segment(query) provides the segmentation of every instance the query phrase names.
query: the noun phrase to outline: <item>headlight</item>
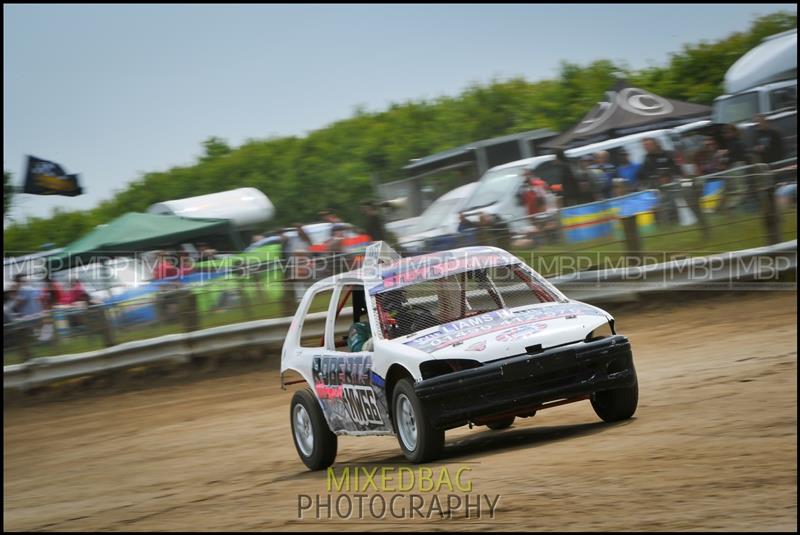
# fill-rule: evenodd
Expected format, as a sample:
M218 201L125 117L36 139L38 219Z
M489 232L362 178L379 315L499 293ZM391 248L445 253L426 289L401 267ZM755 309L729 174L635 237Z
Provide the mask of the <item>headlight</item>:
M616 334L614 327L614 320L609 320L608 322L598 327L592 331L586 336L585 341L589 342L602 339Z

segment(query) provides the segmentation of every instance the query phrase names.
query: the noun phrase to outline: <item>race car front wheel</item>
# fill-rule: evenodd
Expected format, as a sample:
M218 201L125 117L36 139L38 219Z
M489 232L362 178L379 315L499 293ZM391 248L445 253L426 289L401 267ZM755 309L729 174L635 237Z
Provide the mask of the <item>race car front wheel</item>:
M632 386L593 393L591 397L591 404L597 415L603 420L607 422L612 422L624 420L629 418L635 413L638 403L638 380Z
M290 418L294 443L299 456L305 465L312 470L319 470L324 469L332 465L336 457L338 444L337 437L328 426L318 401L310 390L306 389L296 391L291 401Z
M414 463L422 463L432 461L439 457L444 445L445 432L434 428L430 423L415 393L412 382L405 377L395 385L392 404L395 429L401 449L408 460Z

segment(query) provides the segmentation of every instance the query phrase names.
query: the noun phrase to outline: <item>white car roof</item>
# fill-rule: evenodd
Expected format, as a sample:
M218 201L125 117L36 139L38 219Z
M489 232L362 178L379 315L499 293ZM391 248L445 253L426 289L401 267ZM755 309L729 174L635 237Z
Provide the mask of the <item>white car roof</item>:
M487 246L471 246L404 258L391 262L380 264L374 264L375 268L369 266L369 251L361 268L331 276L317 282L309 290L330 286L342 281L362 282L370 293L376 293L388 288L386 281L400 273L413 275L398 282L393 283L392 288L398 288L424 280L441 277L486 266L479 261L483 259L489 265L506 265L517 264L521 262L517 257L500 248ZM434 268L423 272L420 267Z

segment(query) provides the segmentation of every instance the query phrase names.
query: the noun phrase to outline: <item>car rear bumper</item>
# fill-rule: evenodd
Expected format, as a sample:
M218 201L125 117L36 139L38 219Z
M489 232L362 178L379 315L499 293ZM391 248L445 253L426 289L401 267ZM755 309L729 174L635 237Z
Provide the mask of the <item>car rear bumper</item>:
M434 426L440 429L459 427L477 419L489 418L495 415L533 410L546 403L582 397L598 391L630 386L637 382L630 344L626 337L617 335L592 342L584 342L561 348L554 348L535 354L525 354L485 364L481 367L450 373L415 383L415 390Z

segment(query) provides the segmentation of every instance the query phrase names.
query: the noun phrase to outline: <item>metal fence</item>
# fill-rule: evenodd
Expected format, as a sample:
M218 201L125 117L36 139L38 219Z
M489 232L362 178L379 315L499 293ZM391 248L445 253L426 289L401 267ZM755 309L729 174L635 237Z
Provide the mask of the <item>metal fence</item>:
M543 274L555 276L573 271L619 267L605 262L663 262L678 257L712 253L776 243L796 237L796 157L769 165L761 164L742 166L719 173L671 181L649 190L627 192L624 183L616 184L615 197L577 206L569 206L522 217L486 218L482 224L460 229L455 233L404 244L408 251L421 252L478 244L495 245L521 255ZM577 255L586 260L593 255L595 260L578 265L574 260ZM793 186L795 193L786 195Z
M796 199L781 194L796 182L796 158L768 166L763 164L739 167L725 172L671 182L643 192L625 192L611 199L559 209L498 224L487 220L471 230L427 240L416 247L418 251L440 250L469 245L495 245L512 251L545 276L562 276L577 272L661 263L681 258L767 245L796 238ZM361 260L361 254L304 253L267 261L249 261L191 284L161 285L157 291L135 298L95 305L57 306L47 313L4 325L4 365L19 363L38 357L87 352L136 340L261 319L291 316L305 289L319 279L355 268Z

